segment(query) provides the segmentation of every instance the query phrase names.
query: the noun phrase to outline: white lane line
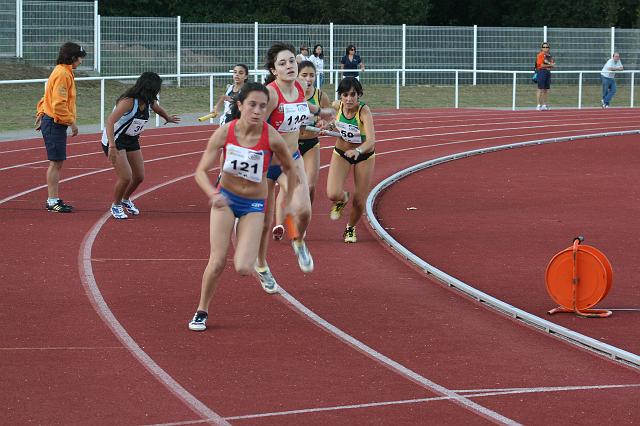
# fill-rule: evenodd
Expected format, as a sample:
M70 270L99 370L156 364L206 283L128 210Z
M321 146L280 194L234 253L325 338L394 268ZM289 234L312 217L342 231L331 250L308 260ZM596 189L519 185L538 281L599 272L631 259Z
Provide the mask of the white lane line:
M102 296L93 272L91 258L92 248L96 238L102 227L110 217L110 212L105 212L84 237L78 255L78 267L81 281L90 302L100 317L122 343L137 360L188 407L202 418L219 425L229 425L229 423L190 393L156 363L136 342L117 319ZM193 176L193 174L188 174L159 184L137 194L133 199L136 199L155 190Z
M161 261L159 262L172 261L208 261L208 258L93 258L90 260L97 262L105 262L109 261L109 262L113 261L117 262L138 261L143 261L141 262L148 261L154 262ZM203 212L195 212L198 213L205 213ZM149 210L145 210L146 213Z
M140 348L117 320L102 297L92 273L91 262L91 248L99 230L109 217L109 213L105 213L90 232L86 235L80 250L79 261L83 284L95 308L101 313L101 317L110 325L116 334L138 358L154 374L195 411L206 419L218 422L225 421L190 394L162 369ZM480 412L496 420L504 417L444 388L419 376L412 376L412 371L389 359L380 354L380 360L385 359L390 362L389 366L394 367L415 380L425 379L424 384L431 384L449 393L451 399L468 407L478 408ZM191 174L163 183L138 194L136 198L164 186L192 176ZM358 341L345 333L334 327L336 331L340 331L346 337L353 339L352 344ZM369 348L365 344L360 350L367 348L374 352L366 352L370 355L378 353ZM20 195L16 195L0 201L0 204ZM507 424L518 424L509 419L504 418ZM173 158L195 153L188 153L164 158ZM76 179L82 176L74 176L64 181ZM155 159L148 162L161 160ZM98 172L112 169L99 170ZM295 299L291 298L290 303ZM83 176L94 174L90 173Z
M428 379L397 362L391 359L379 352L325 320L300 302L288 293L284 288L280 287L279 294L298 311L339 339L367 355L373 359L385 365L393 371L421 385L427 389L450 399L454 402L471 411L503 424L510 425L517 425L518 423L457 393Z
M640 383L635 383L631 384L603 385L562 386L554 387L513 388L462 390L456 392L464 394L469 394L475 397L513 394L534 393L557 392L561 392L583 390L605 390L625 388L636 388L640 387Z
M527 126L467 130L451 132L434 133L406 136L399 138L380 139L377 142L418 138L427 137L436 137L449 136L474 133L494 133L504 131L535 129L543 128L547 129L553 126L541 125ZM146 145L145 148L150 148L171 145L206 141L208 139L193 139L184 141L177 141ZM2 167L0 171L4 171L12 169L41 164L48 164L48 160L41 160ZM401 131L403 132L441 128L442 127L418 127L416 128L409 128L382 130L377 131L380 133L390 132L397 133ZM600 124L609 128L615 124L615 122L603 123L593 122L586 122L582 123L571 123L562 127L590 125L596 125ZM72 155L67 158L68 159L97 155L105 155L100 149L94 152ZM616 129L625 128L635 128L640 127L640 123L633 126L627 124L615 127ZM559 132L582 131L594 130L581 128L579 129L564 130ZM541 134L553 133L551 132L542 132ZM603 130L601 126L597 129ZM510 124L508 123L497 123L500 124ZM459 128L465 126L455 126ZM442 126L445 128L450 126ZM623 122L628 124L628 121Z
M200 142L208 139L193 139L191 140L170 142L162 143L147 145L144 147L156 147L170 145L190 143L195 142ZM46 164L50 161L46 160L37 161L19 164L4 167L0 168L0 172L1 171L28 166L39 164ZM104 152L101 150L97 150L94 152L72 155L67 157L67 160L74 158L90 156L97 155L103 155L104 157ZM107 161L106 158L105 156L105 161Z
M79 258L79 267L83 284L92 304L101 317L117 336L139 360L142 364L173 392L205 419L222 419L216 414L208 417L204 415L211 410L183 388L145 353L117 320L102 296L92 271L91 256L91 249L97 235L110 214L106 212L86 236L82 243ZM282 288L280 293L287 302L305 315L311 320L332 333L336 337L407 378L430 390L445 396L463 407L476 413L506 425L518 425L518 423L470 400L442 386L437 384L378 352L329 323L307 308ZM138 194L135 199L155 190L193 176L189 174L157 185Z
M292 410L232 416L225 417L226 420L237 420L290 415L315 413L320 412L388 406L421 403L448 400L451 398L443 396L441 397L434 397L366 403ZM467 394L470 397L478 397L495 396L530 393L561 392L588 390L606 390L624 388L633 388L640 387L640 384L622 384L620 385L602 385L580 386L549 387L527 388L497 389L467 390L458 390L455 392ZM153 426L175 426L196 424L203 423L202 419L189 421L157 424Z
M12 195L3 199L0 199L0 205L6 202L11 200L36 191L38 190L47 188L47 185L45 184ZM60 183L68 182L74 180L84 177L96 174L114 170L110 167L82 174L77 175L67 178L60 180ZM202 151L196 151L192 152L157 158L149 160L145 160L144 163L148 163L181 157L186 156L198 154L202 154Z
M123 350L123 347L5 347L0 347L0 351L47 351L70 350L90 350L94 351L105 350L113 350L111 349Z

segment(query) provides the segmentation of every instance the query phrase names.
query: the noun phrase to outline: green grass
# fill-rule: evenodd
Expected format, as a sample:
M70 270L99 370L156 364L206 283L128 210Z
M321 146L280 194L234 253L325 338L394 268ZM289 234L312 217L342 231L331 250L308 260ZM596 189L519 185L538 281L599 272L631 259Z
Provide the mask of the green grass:
M0 109L4 113L0 124L0 131L31 129L36 105L43 93L43 83L37 84L0 85ZM176 87L170 80L163 88L161 95L161 104L170 114L206 114L209 110L209 87ZM459 108L501 108L510 109L512 105L512 85L461 85L459 91ZM400 108L454 108L455 93L453 86L412 85L400 88ZM77 81L77 92L78 124L100 124L100 83L96 81ZM364 85L365 96L363 100L373 108L394 108L396 104L396 85L367 85L365 80ZM574 85L559 85L553 85L549 93L549 104L555 108L568 107L577 108L578 100L578 87ZM12 66L11 72L7 71L6 65L0 64L0 79L13 79L46 78L50 70L40 68ZM516 108L531 108L535 106L535 85L524 80L518 83L516 97ZM105 85L105 117L110 113L116 98L130 86L132 82L107 81ZM582 107L598 107L600 103L600 84L583 85ZM613 106L630 106L630 86L620 85ZM214 81L214 99L219 97L228 81L224 78L219 78ZM334 87L326 84L323 89L333 98Z

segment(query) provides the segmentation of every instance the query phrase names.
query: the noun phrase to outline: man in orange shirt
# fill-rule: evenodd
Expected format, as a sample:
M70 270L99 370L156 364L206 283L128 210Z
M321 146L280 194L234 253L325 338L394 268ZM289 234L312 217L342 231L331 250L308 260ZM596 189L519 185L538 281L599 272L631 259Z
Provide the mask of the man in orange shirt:
M537 106L536 108L538 111L550 109L547 105L548 97L548 92L550 88L551 76L551 70L555 65L555 61L550 53L550 44L544 41L541 46L541 50L538 54L536 60L537 82L538 89L537 92Z
M58 191L60 178L60 172L66 156L67 128L71 127L72 136L78 135L78 128L76 124L76 90L73 71L81 64L87 52L76 43L68 42L61 46L55 67L48 80L43 98L39 102L37 106L36 123L36 130L41 130L47 152L49 163L46 176L48 191L48 198L46 204L46 209L53 212L68 213L72 211L72 206L65 204L59 197Z

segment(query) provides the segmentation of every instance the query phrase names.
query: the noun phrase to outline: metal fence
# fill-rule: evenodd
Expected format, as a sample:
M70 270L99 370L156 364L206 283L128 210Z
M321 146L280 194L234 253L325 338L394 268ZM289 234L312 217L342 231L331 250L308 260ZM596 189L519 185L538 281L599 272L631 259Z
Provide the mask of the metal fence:
M253 70L261 70L267 48L275 41L287 41L296 46L322 44L325 50L325 69L338 69L347 44L354 43L368 69L403 69L531 70L540 42L545 40L551 43L558 70L599 70L615 50L619 51L626 68L636 68L640 60L640 30L607 28L534 28L379 25L309 25L185 23L179 17L153 18L102 17L98 15L98 1L68 1L0 0L0 55L18 57L29 63L51 65L55 60L58 46L69 39L82 44L88 53L83 66L103 75L137 74L147 70L170 74L224 72L238 62L245 63ZM446 73L403 73L403 84L446 84L452 77ZM460 75L460 84L503 84L506 78L499 73L474 73ZM367 83L395 84L395 74L383 73L365 73L362 78ZM206 79L189 79L189 84L207 84ZM599 78L595 74L584 77L588 82ZM566 84L572 84L576 79L567 79Z

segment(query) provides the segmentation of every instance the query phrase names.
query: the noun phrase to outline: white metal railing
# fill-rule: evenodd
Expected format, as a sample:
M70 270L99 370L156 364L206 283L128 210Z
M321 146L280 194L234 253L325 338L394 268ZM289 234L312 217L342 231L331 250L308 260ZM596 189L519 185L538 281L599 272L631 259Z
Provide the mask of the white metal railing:
M584 28L512 27L379 25L299 24L260 24L188 23L179 17L147 18L99 16L98 1L84 1L0 0L7 4L15 1L15 40L5 37L7 43L15 41L15 56L31 63L50 64L56 53L60 39L76 40L86 46L88 54L84 65L104 74L114 75L135 74L150 69L163 73L223 72L228 67L238 62L246 63L258 73L266 49L275 40L291 41L295 46L317 42L325 46L325 62L330 70L336 68L347 44L356 43L367 66L374 68L393 68L405 70L409 67L427 67L437 63L448 68L474 69L474 85L480 70L493 67L496 62L511 70L532 62L541 41L551 41L554 54L566 67L595 69L600 67L615 50L620 51L624 60L634 61L640 29ZM65 21L64 31L56 28ZM139 34L151 35L144 41ZM402 86L407 73L403 72ZM334 76L331 72L330 84Z
M531 71L480 70L465 69L367 69L365 73L395 73L395 109L401 108L401 87L406 73L451 73L455 75L453 82L454 96L453 108L459 108L460 90L460 74L466 74L472 76L476 74L511 75L512 95L512 102L511 109L516 111L517 75L527 75L527 83L521 83L533 86L528 77L532 75ZM105 93L105 80L136 80L139 75L129 75L127 76L112 76L78 77L75 81L100 81L100 127L104 129ZM207 77L209 81L209 107L211 111L215 105L214 92L214 77L229 77L229 72L220 72L218 73L161 74L162 78L186 79ZM574 74L578 76L576 83L578 90L577 108L582 109L582 97L583 87L582 82L585 74L599 75L601 71L581 70L571 71L553 71L553 74L568 75ZM0 80L0 85L46 83L48 79L25 79L23 80ZM634 94L635 70L617 71L616 74L630 74L630 107L634 108ZM342 70L328 70L334 81L339 82ZM255 80L264 79L266 71L255 72L251 70L250 75L254 75ZM156 126L159 126L159 117L156 115ZM338 98L337 91L334 99Z

